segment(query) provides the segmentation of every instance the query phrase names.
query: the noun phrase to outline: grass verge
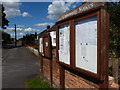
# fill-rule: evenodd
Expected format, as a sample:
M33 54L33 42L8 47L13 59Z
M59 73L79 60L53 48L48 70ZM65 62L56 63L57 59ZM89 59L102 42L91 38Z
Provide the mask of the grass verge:
M25 81L25 84L26 88L50 88L50 85L46 82L40 79L40 77L35 77L34 79Z

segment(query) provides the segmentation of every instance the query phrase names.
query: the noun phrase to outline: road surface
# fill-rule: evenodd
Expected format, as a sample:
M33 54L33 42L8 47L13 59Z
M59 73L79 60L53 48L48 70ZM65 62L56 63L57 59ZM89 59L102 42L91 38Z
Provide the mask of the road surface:
M7 56L2 64L2 88L25 88L25 86L24 82L29 79L29 77L37 75L39 75L39 61L37 57L33 55L30 51L23 47L18 47L20 48L15 48L9 49L11 50L7 52L9 52L7 55Z

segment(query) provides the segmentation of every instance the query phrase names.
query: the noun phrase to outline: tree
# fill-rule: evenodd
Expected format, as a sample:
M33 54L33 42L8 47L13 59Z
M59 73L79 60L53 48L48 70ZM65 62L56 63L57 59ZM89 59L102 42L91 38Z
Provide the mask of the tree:
M10 34L6 33L7 32L2 32L2 41L3 39L2 44L5 45L11 41Z
M110 34L110 51L112 55L113 53L116 57L120 57L120 2L109 2L111 3L107 3L107 10L110 15L110 32L109 30Z
M7 28L4 26L8 26L9 21L5 18L6 16L7 15L3 12L5 11L3 4L2 7L2 28L5 29Z
M35 40L37 37L37 33L33 34L26 34L26 36L23 36L22 42L24 43L22 44L34 44Z

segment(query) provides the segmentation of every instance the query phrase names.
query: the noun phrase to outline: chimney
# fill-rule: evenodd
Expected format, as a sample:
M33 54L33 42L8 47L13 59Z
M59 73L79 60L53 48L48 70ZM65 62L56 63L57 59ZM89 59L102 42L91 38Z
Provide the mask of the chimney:
M48 24L47 29L50 29L50 26Z
M88 0L83 0L82 4L86 3L87 1Z

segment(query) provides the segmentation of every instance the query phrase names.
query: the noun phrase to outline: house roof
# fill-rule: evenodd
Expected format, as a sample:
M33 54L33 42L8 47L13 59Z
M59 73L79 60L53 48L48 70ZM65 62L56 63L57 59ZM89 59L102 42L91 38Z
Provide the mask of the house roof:
M37 35L42 35L48 32L55 31L56 31L56 26L54 24L50 29L46 29Z

